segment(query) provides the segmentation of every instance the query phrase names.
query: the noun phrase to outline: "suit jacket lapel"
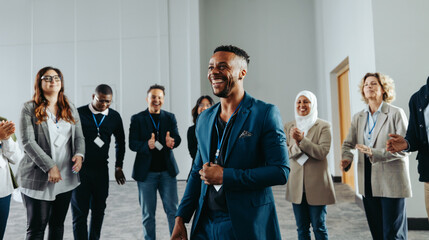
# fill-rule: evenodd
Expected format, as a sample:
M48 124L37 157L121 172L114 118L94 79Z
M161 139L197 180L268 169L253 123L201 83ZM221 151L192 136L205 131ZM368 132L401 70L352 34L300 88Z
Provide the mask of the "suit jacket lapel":
M206 144L205 146L207 146L201 154L204 154L203 158L202 156L203 161L207 159L207 161L210 161L210 157L212 142L211 144L212 138L212 134L214 134L213 127L216 120L217 113L219 112L220 104L217 105L213 107L213 111L210 112L208 118L208 123L207 121L208 127L206 128L200 128L203 129L207 129L207 130L206 134L202 135L206 137L207 138L202 140L209 144ZM204 146L204 145L200 145L203 146Z
M387 119L388 107L387 103L383 103L383 105L380 112L378 117L377 118L376 126L375 126L373 135L372 139L374 139L374 144L377 139L378 135L379 134L382 127L386 121Z
M249 98L245 92L245 95L243 99L243 103L239 110L236 114L236 118L232 129L230 135L228 142L227 149L225 156L224 164L226 165L227 162L229 158L229 156L235 144L238 139L239 135L241 132L244 124L250 113L250 111L251 103Z
M46 141L49 147L51 146L50 137L49 132L48 125L47 121L48 121L50 120L48 119L49 120L45 121L42 122L41 125L42 130L45 136Z
M367 123L367 115L368 113L364 111L363 110L360 114L358 121L357 136L357 143L362 144L364 144L364 135L365 127Z

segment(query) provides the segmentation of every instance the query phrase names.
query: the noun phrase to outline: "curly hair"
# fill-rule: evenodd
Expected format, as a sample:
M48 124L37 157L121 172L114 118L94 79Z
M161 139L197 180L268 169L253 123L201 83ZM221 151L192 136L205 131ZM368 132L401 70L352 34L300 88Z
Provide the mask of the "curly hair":
M210 96L206 95L202 95L204 96L199 97L196 103L196 104L192 110L193 123L195 124L196 122L196 120L198 116L198 108L201 103L204 99L207 99L210 103L212 107L214 105L214 101L213 100Z
M362 96L362 100L367 104L368 104L368 99L365 98L364 89L364 84L367 78L369 77L373 77L377 78L378 81L384 92L383 95L383 101L389 103L393 102L395 99L395 87L393 79L388 76L378 72L374 73L367 73L362 79L359 85L359 89Z
M70 106L69 102L67 98L64 94L64 86L63 75L59 69L50 66L40 69L36 76L35 80L34 89L35 90L32 101L34 102L36 106L35 110L35 114L38 120L35 124L40 124L48 119L48 116L46 110L49 104L49 102L44 95L42 87L42 77L47 71L52 70L57 73L61 80L61 88L58 94L58 98L57 105L59 112L57 118L68 122L73 124L76 122L72 115Z

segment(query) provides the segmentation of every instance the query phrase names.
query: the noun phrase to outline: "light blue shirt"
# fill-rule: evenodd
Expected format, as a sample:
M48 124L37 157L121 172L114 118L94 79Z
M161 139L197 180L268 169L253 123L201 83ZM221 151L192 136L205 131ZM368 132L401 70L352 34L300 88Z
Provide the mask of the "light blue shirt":
M367 123L365 128L364 137L364 144L367 146L372 147L375 139L373 139L375 126L382 107L384 102L382 102L376 112L373 112L375 113L371 115L371 112L368 104L366 108L364 111L367 112Z

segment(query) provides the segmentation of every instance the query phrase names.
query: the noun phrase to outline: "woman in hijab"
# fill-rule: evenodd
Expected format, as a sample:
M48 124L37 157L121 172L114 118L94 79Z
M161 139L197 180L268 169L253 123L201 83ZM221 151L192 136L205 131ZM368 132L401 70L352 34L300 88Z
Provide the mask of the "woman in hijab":
M295 120L285 124L285 132L288 137L287 144L289 153L291 170L286 187L286 200L292 202L298 233L298 239L311 239L310 226L310 222L316 239L328 239L328 233L326 225L326 205L335 203L335 194L332 179L328 167L327 156L330 150L331 138L331 131L330 124L324 120L318 119L317 102L316 96L311 91L302 91L296 96L295 103Z

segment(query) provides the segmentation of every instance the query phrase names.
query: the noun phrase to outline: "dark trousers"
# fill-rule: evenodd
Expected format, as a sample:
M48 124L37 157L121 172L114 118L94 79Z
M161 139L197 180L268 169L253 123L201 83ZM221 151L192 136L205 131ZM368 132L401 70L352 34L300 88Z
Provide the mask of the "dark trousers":
M48 201L35 199L22 194L23 198L23 201L27 211L27 234L26 239L31 240L35 239L40 240L44 240L44 234L47 224L49 224L48 240L59 240L63 239L64 227L64 223L68 210L70 202L71 196L71 191L57 195L55 201Z
M233 240L237 239L234 234L231 220L228 213L220 211L214 211L210 210L205 206L204 209L200 216L200 219L198 224L193 235L191 236L190 240L208 240L206 239L215 240Z
M374 240L382 240L407 239L407 221L405 199L403 198L370 197L363 197L363 201L366 215L371 234Z
M11 195L10 195L0 198L0 240L3 239L7 223L7 220L9 215L10 203Z
M81 184L73 191L71 203L73 220L73 229L74 239L79 240L96 239L100 239L101 230L106 208L106 200L108 196L109 181L108 168L106 167L100 168L96 170L91 170L87 169L80 173ZM91 210L91 217L89 229L89 235L88 233L87 220L90 208Z

